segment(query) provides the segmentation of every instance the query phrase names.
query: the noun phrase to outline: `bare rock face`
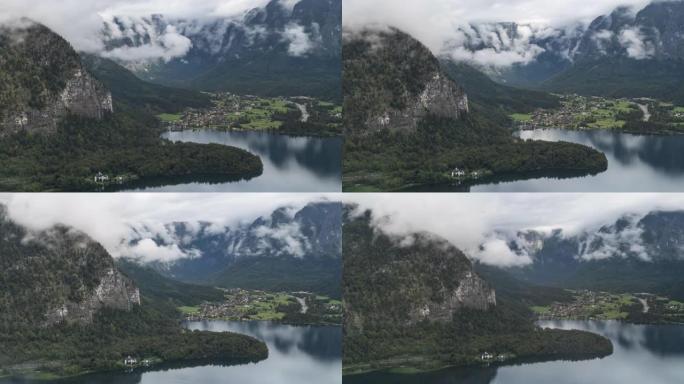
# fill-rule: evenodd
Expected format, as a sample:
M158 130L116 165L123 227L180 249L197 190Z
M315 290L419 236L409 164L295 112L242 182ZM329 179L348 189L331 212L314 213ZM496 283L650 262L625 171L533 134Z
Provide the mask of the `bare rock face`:
M416 130L421 120L430 115L454 120L463 118L469 111L468 98L463 89L445 74L436 58L428 48L407 34L391 28L386 30L367 30L345 34L343 45L343 86L345 114L345 129L348 134L367 134L383 130L412 132Z
M99 278L100 284L81 302L67 301L56 307L49 309L45 315L46 320L44 325L49 326L62 323L69 323L88 324L92 323L94 315L102 308L115 309L129 311L135 306L141 304L139 289L135 285L131 280L123 275L117 269L111 268L104 271L104 275Z
M44 26L25 20L0 28L0 56L5 57L0 62L0 71L4 72L0 77L5 86L0 92L0 137L9 135L24 130L31 133L51 133L56 130L61 120L69 114L92 119L101 119L108 113L113 113L113 105L111 93L82 66L79 56L65 40Z

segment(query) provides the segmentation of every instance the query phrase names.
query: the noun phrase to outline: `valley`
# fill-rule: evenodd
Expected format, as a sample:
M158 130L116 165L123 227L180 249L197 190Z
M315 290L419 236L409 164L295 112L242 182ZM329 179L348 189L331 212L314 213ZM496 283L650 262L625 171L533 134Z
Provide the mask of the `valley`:
M231 321L271 321L288 324L315 325L342 325L342 302L328 297L306 292L270 292L235 288L223 290L225 296L223 302L205 302L196 306L183 306L178 308L185 316L186 321L220 320Z

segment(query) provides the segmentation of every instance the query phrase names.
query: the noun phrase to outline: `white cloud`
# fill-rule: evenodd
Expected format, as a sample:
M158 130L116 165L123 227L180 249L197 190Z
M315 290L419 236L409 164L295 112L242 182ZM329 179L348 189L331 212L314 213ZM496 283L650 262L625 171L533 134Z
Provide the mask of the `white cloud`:
M403 238L414 232L428 231L444 238L465 252L469 257L498 265L521 265L529 262L529 254L540 245L533 242L526 243L516 235L518 231L533 230L548 233L555 229L561 229L564 236L576 236L588 229L595 230L606 224L611 224L626 214L641 216L655 210L684 210L684 194L467 194L463 195L445 194L424 195L420 194L359 194L343 196L345 201L358 204L360 209L371 209L373 213L373 224L388 234ZM632 251L644 260L648 257L634 240L639 236L637 228L623 232L615 240L606 235L609 244L617 244L620 239L637 244ZM514 240L518 245L518 250L514 252L505 244ZM584 258L601 256L595 254Z
M168 262L184 258L191 258L200 257L201 253L196 250L184 251L179 248L177 244L163 245L158 244L152 239L147 238L143 239L127 249L127 256L131 256L136 258L140 258L148 262L155 261Z
M176 239L165 225L174 222L187 222L192 223L188 230L198 230L199 221L211 223L210 230L217 231L226 226L236 226L253 221L256 217L267 216L274 210L283 206L302 207L311 202L329 198L334 201L337 195L299 194L236 194L208 193L204 194L182 193L152 194L136 193L132 194L0 194L0 203L7 205L10 218L34 231L46 230L57 224L64 224L82 231L104 246L114 258L131 254L130 240L139 240L138 246L132 246L137 257L156 259L171 259L175 257L192 257L197 256L191 251L180 250L181 239ZM153 239L162 239L164 244L157 244Z
M644 36L638 28L628 28L621 31L619 38L620 42L626 50L629 57L637 59L646 59L655 55L655 46L650 42L644 40Z
M308 53L315 45L306 32L303 26L291 23L286 26L283 35L284 39L289 42L289 46L288 51L291 56L302 56Z
M274 228L263 226L258 227L253 230L254 234L262 239L262 243L258 246L265 251L271 250L271 244L268 242L272 239L282 242L282 247L275 252L279 255L291 255L300 258L304 257L306 251L311 248L302 232L298 223L290 223L277 226Z

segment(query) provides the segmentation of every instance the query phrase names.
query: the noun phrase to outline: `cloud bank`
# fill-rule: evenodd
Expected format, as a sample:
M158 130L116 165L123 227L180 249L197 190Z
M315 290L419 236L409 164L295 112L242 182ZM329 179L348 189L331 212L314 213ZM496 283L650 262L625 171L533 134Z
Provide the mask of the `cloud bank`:
M270 215L272 211L283 206L290 206L294 209L300 209L309 203L326 199L326 195L292 194L193 194L189 193L173 194L111 194L107 195L85 194L0 194L0 203L6 204L10 219L34 231L44 231L58 224L68 225L85 233L104 246L113 257L129 256L138 257L145 261L170 261L180 258L192 258L201 255L195 250L183 247L184 239L176 239L166 225L175 222L185 222L194 227L195 233L200 229L200 222L205 223L204 232L218 232L227 226L236 226L253 221L257 217ZM275 234L286 239L287 230ZM298 245L291 242L294 252ZM192 233L193 228L186 228Z
M550 33L560 34L587 25L598 16L608 14L620 5L641 9L651 0L577 0L557 2L542 0L512 0L504 2L497 0L427 0L405 3L398 7L393 0L345 0L343 10L343 27L349 31L371 25L394 26L414 36L437 54L451 55L454 59L494 67L504 67L519 63L527 63L536 58L545 49L532 43L533 38L545 38ZM645 57L649 48L641 45L634 31L627 31L621 40L632 57ZM498 23L516 23L521 27L516 31L510 30Z
M391 235L405 237L415 232L427 231L443 237L462 250L470 257L491 265L504 266L520 266L531 262L530 254L540 245L532 239L527 240L519 237L517 232L529 230L550 234L554 230L561 229L563 236L575 236L586 230L595 230L606 224L612 224L626 214L641 216L656 210L684 210L684 194L483 194L461 195L440 194L432 196L428 199L419 194L362 194L345 197L345 201L359 205L359 210L372 209L374 226ZM632 239L639 235L637 227L619 234L603 234L604 240L608 247L601 251L587 248L581 256L587 260L610 256L610 252L599 253L616 247L619 242ZM647 260L638 242L633 242L635 248L628 250ZM508 246L509 242L517 242L516 250Z
M170 25L161 30L157 31L151 21L156 17L162 17L166 20L179 21L195 20L201 22L215 21L219 19L228 20L240 23L246 14L253 9L266 6L270 0L206 0L199 2L181 0L62 0L57 3L53 0L2 0L0 4L0 24L23 18L28 18L43 24L64 37L78 50L120 60L134 62L155 59L169 60L184 56L192 46L189 37L184 35L174 26ZM306 34L302 35L295 27L288 27L283 36L291 41L290 51L294 55L300 55L308 51L312 43ZM133 37L137 34L146 34L150 37L137 46L108 47L105 41L104 31L116 38L124 39ZM299 0L281 0L281 5L290 11Z

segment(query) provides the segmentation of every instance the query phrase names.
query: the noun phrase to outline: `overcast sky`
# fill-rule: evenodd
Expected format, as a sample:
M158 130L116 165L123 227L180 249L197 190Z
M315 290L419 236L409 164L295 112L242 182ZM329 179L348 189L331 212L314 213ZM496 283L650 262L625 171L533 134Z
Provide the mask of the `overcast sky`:
M522 264L526 261L519 258L505 247L505 240L491 238L492 232L514 233L520 230L533 229L544 231L562 228L567 235L572 235L586 229L595 229L605 224L612 224L624 214L644 215L654 210L684 210L684 194L540 194L531 194L399 194L378 194L346 195L344 200L359 204L362 209L372 209L375 224L384 231L393 235L404 236L413 232L426 231L442 236L472 257L497 265L511 265ZM485 253L479 251L479 246L486 243L491 246Z
M127 245L122 245L122 240L130 239L132 226L146 225L150 228L162 228L164 224L179 221L195 222L205 221L224 226L234 226L241 222L250 222L261 216L268 215L275 209L285 206L300 208L310 202L327 198L323 195L303 194L174 194L170 193L148 194L0 194L0 202L7 205L10 217L18 223L35 230L44 230L56 224L66 224L84 232L103 245L115 257L128 252ZM162 259L178 256L176 249L170 248L164 249L156 247L149 241L144 243L147 254L137 256Z
M204 0L198 1L182 0L16 0L0 0L0 23L25 17L44 24L64 37L78 50L93 53L103 52L103 45L100 33L104 22L115 16L136 19L157 14L161 14L169 18L198 19L208 19L217 17L228 18L241 17L246 11L266 5L269 0ZM146 57L140 52L136 52L136 58L148 58L154 56L165 58L180 56L187 51L189 42L172 29L157 37L150 47ZM288 7L293 7L298 0L282 0L281 3ZM132 53L123 51L121 58L126 59ZM163 43L169 49L164 49Z
M637 10L648 4L650 0L566 0L560 1L536 0L424 0L399 3L393 0L343 0L343 25L347 31L370 25L393 26L405 31L415 37L430 48L435 53L441 53L447 42L460 41L461 37L457 29L470 23L503 22L531 23L541 27L551 27L563 29L581 23L587 24L600 15L608 14L617 7L623 5L632 6ZM468 57L464 52L456 52L458 60L468 58L479 64L488 64L504 66L516 62L523 62L534 58L536 47L528 44L524 39L517 41L505 41L502 45L512 45L504 53L496 54L485 51Z

